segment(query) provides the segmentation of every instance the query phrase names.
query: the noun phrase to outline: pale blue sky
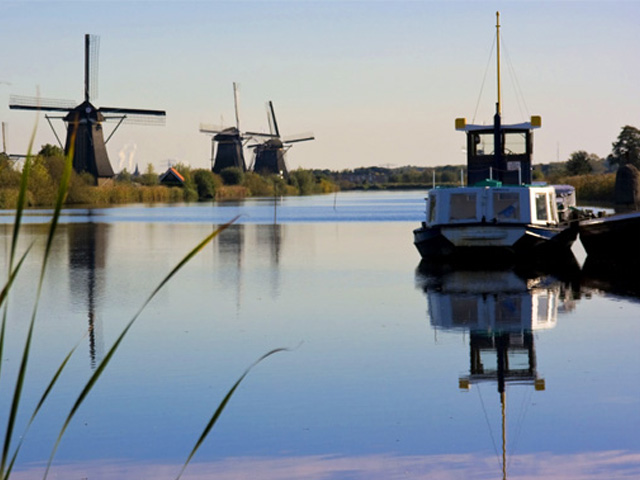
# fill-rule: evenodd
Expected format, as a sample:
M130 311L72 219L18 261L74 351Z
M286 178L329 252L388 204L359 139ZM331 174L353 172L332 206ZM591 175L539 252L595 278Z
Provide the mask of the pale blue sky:
M573 151L583 149L605 157L623 125L640 125L640 2L412 1L358 1L218 2L160 1L41 2L0 0L1 40L0 71L0 82L0 120L8 124L8 150L13 153L24 151L34 120L34 113L8 110L9 94L34 95L37 87L44 98L82 99L84 33L100 35L99 93L95 105L166 109L166 127L123 126L107 144L112 163L117 171L120 155L130 151L142 167L151 161L159 171L170 161L182 161L196 167L210 166L210 140L198 131L199 123L234 123L232 81L240 84L241 127L250 130L268 129L264 102L273 100L282 133L314 132L317 141L295 145L288 155L289 167L340 169L380 165L409 165L428 166L463 163L464 135L453 130L455 116L473 117L486 68L490 65L475 123L491 122L495 100L494 60L489 58L495 32L495 12L500 9L503 40L527 108L518 108L506 57L503 72L505 122L520 122L532 114L543 115L543 128L536 132L535 163L564 160ZM50 128L41 117L35 145L56 142ZM63 134L62 122L57 122L58 133Z

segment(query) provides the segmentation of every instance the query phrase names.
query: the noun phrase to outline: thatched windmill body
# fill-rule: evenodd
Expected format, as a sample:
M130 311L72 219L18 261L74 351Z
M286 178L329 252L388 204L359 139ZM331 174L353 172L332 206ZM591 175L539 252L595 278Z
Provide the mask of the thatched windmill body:
M212 172L219 173L224 169L230 167L235 167L240 168L243 172L247 170L246 164L243 151L246 143L255 137L269 137L272 135L255 132L242 132L240 128L238 97L238 86L234 81L233 85L235 118L236 122L235 127L216 127L211 125L201 124L199 132L212 135L212 142L211 152Z
M265 174L275 174L287 177L288 173L285 160L286 153L293 143L314 140L313 134L301 134L284 138L281 137L274 110L273 104L270 100L268 103L269 110L268 115L271 132L270 138L260 143L248 147L254 149L255 157L253 164L253 170L258 173Z
M116 107L95 107L91 102L91 98L97 90L97 71L98 37L86 34L85 41L84 101L78 105L72 101L16 96L11 96L9 108L16 109L66 113L62 116L45 116L62 148L62 144L50 120L59 118L65 122L67 133L64 147L66 155L73 149L73 168L77 173L90 172L96 179L96 183L101 184L110 180L115 175L107 154L106 144L123 122L148 125L163 124L166 115L165 111ZM105 141L102 123L109 120L118 122Z

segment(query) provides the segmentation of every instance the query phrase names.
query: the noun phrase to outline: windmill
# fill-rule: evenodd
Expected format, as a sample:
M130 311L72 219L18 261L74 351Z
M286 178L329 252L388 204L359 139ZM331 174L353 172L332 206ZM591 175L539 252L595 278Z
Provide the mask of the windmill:
M115 175L107 155L106 144L122 123L150 125L155 124L164 124L165 111L111 107L96 108L91 102L97 91L97 61L99 42L99 36L85 34L85 45L84 101L78 105L74 101L17 96L11 96L9 109L33 110L49 112L66 112L64 116L53 116L45 115L61 148L62 144L51 122L51 119L62 119L66 125L67 134L64 148L67 155L73 146L73 168L77 173L88 172L94 176L98 185L107 182ZM105 141L101 124L106 121L117 121L116 125Z
M254 149L255 157L253 164L253 170L258 173L276 174L286 176L288 175L285 159L285 154L293 143L314 140L313 134L301 134L285 138L281 138L272 102L268 101L268 116L271 133L270 137L261 143L248 146Z
M253 132L241 132L240 127L238 101L238 88L235 82L233 84L235 117L236 123L236 127L219 127L203 124L200 125L200 133L213 134L212 141L212 149L211 153L212 171L219 174L223 169L230 167L235 167L240 168L243 172L247 170L243 152L244 145L254 137L267 137L271 135Z

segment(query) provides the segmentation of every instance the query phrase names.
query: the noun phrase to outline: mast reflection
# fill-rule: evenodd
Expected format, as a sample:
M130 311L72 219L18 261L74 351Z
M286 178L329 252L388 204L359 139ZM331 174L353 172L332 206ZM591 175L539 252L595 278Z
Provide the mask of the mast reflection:
M72 297L84 303L87 312L89 331L89 352L91 368L95 368L97 362L102 358L104 351L102 332L103 328L101 318L95 313L100 301L103 297L104 279L109 225L102 223L71 223L66 226L68 236L70 288Z
M552 329L556 326L558 312L570 304L574 294L575 279L579 278L579 269L575 260L569 261L561 272L566 278L562 280L546 271L518 266L510 266L498 269L460 268L450 265L421 262L416 274L417 285L425 292L428 299L428 315L433 329L468 333L470 354L469 373L459 377L459 389L468 390L474 385L487 382L495 382L500 396L502 441L502 478L507 479L507 438L506 397L507 385L530 385L537 391L545 390L545 380L538 375L534 335L536 331Z

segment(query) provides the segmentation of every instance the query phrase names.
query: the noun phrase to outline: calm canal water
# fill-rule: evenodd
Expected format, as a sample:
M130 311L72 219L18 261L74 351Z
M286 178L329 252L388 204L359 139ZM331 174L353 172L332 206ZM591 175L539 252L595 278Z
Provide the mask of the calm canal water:
M423 265L412 243L412 230L421 220L424 207L422 192L358 193L282 199L275 210L272 198L219 205L132 207L66 211L56 237L38 315L19 432L57 366L76 343L81 344L42 413L31 428L17 462L15 479L40 477L61 424L87 378L151 291L186 253L217 226L238 214L242 217L186 266L145 310L68 429L54 461L50 479L107 479L174 478L219 402L244 370L261 355L279 346L293 349L268 358L248 375L184 475L184 479L488 479L507 478L640 478L640 328L639 281L622 282L582 265L585 253L576 245L576 265L551 272L522 270L472 271ZM6 348L2 360L0 407L5 413L34 297L46 230L47 212L31 212L19 244L36 243L10 298ZM8 211L0 220L1 267L6 271L12 219Z

